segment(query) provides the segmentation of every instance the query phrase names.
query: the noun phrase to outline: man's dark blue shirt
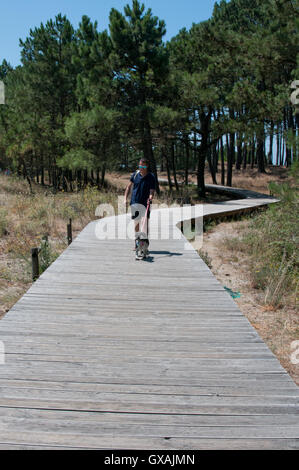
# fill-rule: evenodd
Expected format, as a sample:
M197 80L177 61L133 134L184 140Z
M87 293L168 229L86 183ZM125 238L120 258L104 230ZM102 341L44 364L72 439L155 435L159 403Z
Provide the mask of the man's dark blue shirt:
M150 190L156 190L156 181L155 177L152 173L148 172L143 178L139 171L133 173L130 180L133 184L131 200L130 204L141 204L145 206L147 205L147 201L150 194Z

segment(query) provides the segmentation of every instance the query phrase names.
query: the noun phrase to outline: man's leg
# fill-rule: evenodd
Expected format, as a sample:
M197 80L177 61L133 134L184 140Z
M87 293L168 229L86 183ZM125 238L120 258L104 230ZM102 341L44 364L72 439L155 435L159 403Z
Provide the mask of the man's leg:
M131 204L132 219L134 220L135 226L135 242L134 251L136 248L136 236L140 231L142 227L143 229L143 223L144 217L141 216L145 213L145 207L139 204L133 204L132 206Z
M150 212L148 209L147 216L142 217L141 225L143 228L142 233L143 231L143 239L145 234L146 238L146 239L149 246L149 224Z
M135 239L133 251L137 250L136 249L136 235L139 231L139 222L137 221L135 221Z
M131 210L131 216L132 220L134 220L135 233L134 248L131 249L134 251L136 250L136 234L139 230L139 226L138 215L139 214L134 205L132 205L130 206Z

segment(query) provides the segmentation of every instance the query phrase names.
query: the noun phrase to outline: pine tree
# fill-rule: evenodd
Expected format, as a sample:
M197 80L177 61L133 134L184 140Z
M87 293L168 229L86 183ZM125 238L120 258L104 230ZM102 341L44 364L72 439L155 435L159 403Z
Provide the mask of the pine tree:
M163 44L162 39L166 31L164 22L153 15L150 8L145 13L145 5L133 0L131 8L128 4L124 9L124 15L112 8L110 15L110 33L113 46L113 51L111 57L115 78L117 82L121 108L124 119L123 123L127 132L135 137L139 142L145 158L149 159L153 171L157 177L156 161L153 150L153 143L151 123L151 117L155 104L159 104L160 99L159 92L160 87L168 73L168 59L166 49Z
M47 159L48 177L55 190L59 187L60 182L64 176L64 170L57 167L57 158L63 154L66 144L63 130L64 122L76 105L75 89L76 79L76 67L72 62L72 50L75 39L74 30L71 24L66 17L59 14L52 20L47 21L46 25L41 24L39 28L31 29L29 37L24 41L20 40L22 64L27 95L30 100L29 108L39 122L43 124L41 131L44 140L45 154L41 165L45 164L44 158Z

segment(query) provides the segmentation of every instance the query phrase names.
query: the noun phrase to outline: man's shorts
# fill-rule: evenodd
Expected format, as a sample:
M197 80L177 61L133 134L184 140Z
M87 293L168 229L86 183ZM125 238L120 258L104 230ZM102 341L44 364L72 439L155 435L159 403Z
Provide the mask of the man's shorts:
M139 219L140 210L139 212L134 205L133 203L130 207L131 209L131 216L132 220ZM150 209L149 207L147 214L147 217L149 220L150 216ZM146 208L144 208L144 211L141 212L145 215Z

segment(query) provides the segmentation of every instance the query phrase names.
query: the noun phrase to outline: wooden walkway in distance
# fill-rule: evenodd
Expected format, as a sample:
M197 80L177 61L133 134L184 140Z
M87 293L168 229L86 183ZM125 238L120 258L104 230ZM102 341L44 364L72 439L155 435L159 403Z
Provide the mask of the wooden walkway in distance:
M5 345L5 364L0 364L0 449L206 449L299 449L299 428L298 407L299 389L241 312L237 305L195 251L182 235L169 239L153 239L150 246L151 256L148 261L135 261L132 239L100 240L96 235L106 218L88 224L72 243L40 277L0 322L0 339ZM249 198L204 205L204 214L231 213L276 201L265 197ZM173 227L164 210L151 213L151 236L159 234L159 221ZM121 226L129 220L125 214L116 219ZM200 216L200 209L195 205L193 217ZM174 214L178 215L178 209L170 209Z

